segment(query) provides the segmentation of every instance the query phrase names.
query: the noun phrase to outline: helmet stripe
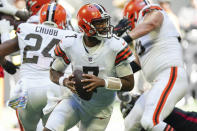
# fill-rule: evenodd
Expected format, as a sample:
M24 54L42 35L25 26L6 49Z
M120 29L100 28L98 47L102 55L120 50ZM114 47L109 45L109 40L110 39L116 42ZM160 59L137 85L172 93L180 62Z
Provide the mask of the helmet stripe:
M99 10L102 15L104 11L101 7L102 6L97 5L99 4L94 4L95 7Z
M145 4L148 5L151 3L147 0L144 0Z
M50 7L51 5L49 4L47 9L46 20L47 22L49 17L49 13Z
M96 4L99 6L97 7L101 7L99 8L103 11L101 12L106 12L105 8L101 5L100 4Z
M56 3L53 8L52 19L53 22L55 22L54 19L56 8L56 6L57 8Z
M54 21L52 19L53 11L55 4L56 3L51 3L53 4L49 4L51 5L49 10L49 14L48 21Z

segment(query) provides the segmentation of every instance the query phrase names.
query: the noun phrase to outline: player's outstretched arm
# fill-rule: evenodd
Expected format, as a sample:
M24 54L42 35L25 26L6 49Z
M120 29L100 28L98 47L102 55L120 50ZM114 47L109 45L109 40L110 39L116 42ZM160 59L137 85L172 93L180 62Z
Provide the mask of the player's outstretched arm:
M17 10L17 8L11 5L8 1L9 0L1 0L0 5L0 12L3 13L14 16L16 14Z
M135 27L130 33L129 31L129 36L130 36L134 39L136 39L147 34L152 31L160 27L163 21L163 14L161 12L157 11L151 11L150 13L146 14L145 18L144 16L144 21L140 24Z
M18 67L11 62L12 61L7 60L3 57L0 57L0 63L6 72L13 75L14 74L16 73L17 69L19 69L19 67Z
M22 20L26 21L29 17L29 12L25 11L19 10L15 7L10 4L7 0L1 0L0 7L0 12L8 15L16 16L20 18L20 20Z
M146 14L145 18L144 16L144 21L135 27L132 31L128 32L128 35L124 36L123 35L123 39L128 43L130 43L134 40L145 35L154 30L160 27L163 22L163 14L161 12L154 10Z
M5 56L10 54L19 50L18 39L18 37L15 37L15 38L8 40L2 43L1 42L0 49L0 57L5 57Z
M5 56L10 54L19 50L18 41L18 37L14 37L16 38L3 42L0 46L0 56L1 60L0 58L0 63L6 71L7 72L10 74L15 74L17 69L19 68L13 64L13 63L9 61L4 59Z

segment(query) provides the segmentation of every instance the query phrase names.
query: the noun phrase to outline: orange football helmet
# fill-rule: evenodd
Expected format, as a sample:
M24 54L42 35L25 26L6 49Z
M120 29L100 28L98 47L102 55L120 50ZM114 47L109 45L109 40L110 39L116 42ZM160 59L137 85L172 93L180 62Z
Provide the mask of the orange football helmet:
M41 7L40 16L40 23L45 23L49 25L52 25L61 29L64 29L66 26L66 11L60 4L54 3L48 4L50 3L43 5L42 9Z
M37 13L43 5L50 2L52 0L26 0L26 5L27 9L30 13L30 15L36 15Z
M148 4L150 3L146 0L130 0L125 6L123 10L123 16L127 18L131 21L131 31L134 27L135 29L135 23L136 23L139 16L139 14L140 10L144 8L144 7Z
M111 25L110 24L110 17L108 13L107 13L105 8L102 6L98 4L94 4L95 3L91 4L87 4L81 7L78 12L77 17L78 21L78 25L81 31L85 33L88 36L96 36L108 38L112 36L112 29L113 29Z

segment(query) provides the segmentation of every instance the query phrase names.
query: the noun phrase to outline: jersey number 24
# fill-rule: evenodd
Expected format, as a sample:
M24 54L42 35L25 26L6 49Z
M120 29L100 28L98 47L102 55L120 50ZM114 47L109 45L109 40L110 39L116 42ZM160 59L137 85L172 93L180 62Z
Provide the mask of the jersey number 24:
M42 36L38 35L40 34L36 34L30 33L32 34L28 34L25 38L25 40L35 39L36 41L35 45L33 46L29 45L25 46L23 54L23 63L33 63L37 64L38 60L39 57L37 56L33 56L32 58L28 58L27 56L27 52L32 51L38 51L41 47L42 42L43 40ZM56 45L61 41L58 39L53 38L42 51L43 52L41 52L44 57L51 57L51 54L49 54L49 51Z

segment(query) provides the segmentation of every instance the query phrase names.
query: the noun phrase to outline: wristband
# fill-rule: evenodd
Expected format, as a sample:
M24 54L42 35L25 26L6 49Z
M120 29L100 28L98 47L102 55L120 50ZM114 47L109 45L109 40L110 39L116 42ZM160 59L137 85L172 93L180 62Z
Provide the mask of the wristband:
M122 86L122 84L120 78L111 77L107 77L105 80L104 78L105 82L105 88L111 90L121 90Z
M140 70L141 70L141 68L136 62L132 61L130 64L131 67L133 71L133 73L135 73Z
M132 42L133 41L132 37L131 37L128 35L122 37L128 44Z
M106 79L104 79L105 83L105 88L109 87L108 86L108 80Z
M63 84L65 78L67 78L65 76L61 76L59 79L59 84L60 86L64 86L64 82Z

